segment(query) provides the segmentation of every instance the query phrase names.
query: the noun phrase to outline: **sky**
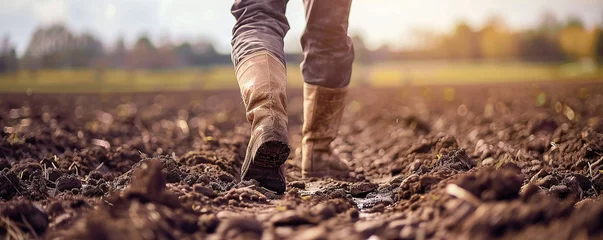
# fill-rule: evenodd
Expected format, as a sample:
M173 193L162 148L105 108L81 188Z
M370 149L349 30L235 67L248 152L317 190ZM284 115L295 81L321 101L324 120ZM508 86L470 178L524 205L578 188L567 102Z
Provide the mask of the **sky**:
M231 29L234 24L234 17L230 14L231 0L0 0L0 36L8 35L20 54L24 52L31 35L37 26L63 22L75 32L90 32L98 36L110 48L118 37L124 37L127 44L132 44L139 35L146 33L155 41L166 38L176 43L185 40L211 40L219 52L226 53L230 52ZM552 12L561 22L573 15L582 19L588 28L603 24L603 0L353 0L350 17L350 34L361 34L369 48L374 49L386 44L401 47L413 46L418 41L415 33L419 29L442 33L451 30L456 23L461 20L468 22L472 27L480 27L493 15L504 17L508 26L515 29L523 29L536 26L543 12ZM291 28L285 40L285 50L291 52L300 51L299 39L304 26L304 12L302 0L290 0L287 7L287 15Z

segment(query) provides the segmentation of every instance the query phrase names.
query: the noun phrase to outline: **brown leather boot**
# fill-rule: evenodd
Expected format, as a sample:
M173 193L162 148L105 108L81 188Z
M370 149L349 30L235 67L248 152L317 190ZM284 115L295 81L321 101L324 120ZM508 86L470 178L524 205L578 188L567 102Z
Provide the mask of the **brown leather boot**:
M304 83L304 121L302 131L302 175L304 178L311 177L348 177L350 172L348 165L344 161L333 155L329 144L334 140L337 135L339 125L343 114L344 106L344 101L347 94L347 88L327 88Z
M284 65L275 57L266 50L252 54L240 62L236 69L236 75L245 107L247 119L251 126L251 135L241 173L241 179L256 179L262 187L281 193L285 192L286 184L282 166L288 157L290 152L287 129L286 86L286 70Z

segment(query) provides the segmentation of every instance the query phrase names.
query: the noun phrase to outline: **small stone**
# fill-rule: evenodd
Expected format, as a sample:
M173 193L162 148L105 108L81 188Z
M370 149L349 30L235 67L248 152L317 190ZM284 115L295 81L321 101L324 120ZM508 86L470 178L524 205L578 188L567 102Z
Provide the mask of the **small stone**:
M98 181L92 178L90 178L85 182L89 185L95 186L98 185Z
M217 194L211 189L201 184L196 184L194 185L193 186L193 190L198 193L200 193L208 197L213 198L217 196Z
M216 216L217 215L211 214L204 214L199 217L199 224L205 231L206 232L213 232L218 226L220 222Z
M64 175L57 179L57 190L62 191L70 190L79 188L83 187L81 182L76 176L72 175Z
M447 211L452 212L453 212L461 206L461 203L462 205L464 201L463 200L454 198L454 199L449 200L444 203L444 206Z
M400 175L394 177L388 182L393 185L397 185L401 183L405 178L404 176Z
M295 240L306 240L323 239L327 232L324 226L316 226L318 227L313 227L302 231L294 235L297 235L292 238Z
M485 159L481 162L482 166L492 166L496 163L495 162L494 158L489 157Z
M89 174L89 178L97 180L99 180L103 178L103 176L100 172L96 171L94 171Z
M217 213L216 216L218 219L223 220L231 218L236 218L234 217L240 216L240 215L236 213L231 211L224 210Z
M415 239L415 233L412 228L411 226L406 226L400 231L400 235L399 235L401 239Z
M91 197L96 196L102 196L104 193L100 187L89 185L87 185L83 187L82 194L85 196Z
M367 182L360 182L362 183L357 183L352 185L350 188L350 192L352 195L353 196L358 197L362 195L364 195L377 189L378 188L378 184Z
M575 173L573 176L575 177L580 186L583 190L587 190L591 188L592 184L591 180L587 177L581 174Z
M573 206L576 208L580 208L592 203L595 202L594 200L590 198L587 198L578 202Z
M538 179L535 183L536 185L542 187L549 188L552 186L557 184L558 182L558 180L551 175L548 175L540 179Z
M520 191L520 195L524 200L528 200L532 197L537 195L543 193L543 190L538 186L534 184L529 183L521 187Z
M99 185L99 188L105 193L106 193L110 190L110 186L106 183L103 183Z
M181 204L176 195L170 192L165 190L166 186L166 179L162 172L162 167L163 165L159 159L151 159L147 160L141 161L140 165L133 170L132 175L132 181L125 192L123 193L125 197L132 199L143 199L161 203L167 206L175 208L180 206Z
M399 220L395 220L390 222L389 221L388 228L395 229L400 229L404 227L405 226L409 225L411 223L406 219L397 219Z
M0 171L6 168L10 169L11 167L11 165L8 160L1 158L0 159Z
M54 168L50 168L46 170L46 174L47 174L49 180L53 182L55 182L64 174L58 169Z
M557 197L561 199L563 199L570 193L570 189L567 186L563 185L557 185L552 187L551 187L549 191L552 195Z
M293 188L304 189L306 188L306 186L305 182L301 181L294 181L289 183L289 186Z
M274 215L270 220L273 224L275 226L296 226L306 224L310 224L311 222L309 219L305 218L300 215L294 210L290 210Z
M346 192L342 189L337 189L333 190L333 191L329 193L329 197L332 198L344 198L346 196Z
M336 211L332 205L327 203L321 203L311 208L312 213L316 216L320 216L320 218L324 220L329 219L333 217L337 214Z
M355 209L354 210L353 208L348 210L347 214L350 218L353 221L357 221L359 218L359 211Z
M354 228L356 231L364 236L369 236L374 234L377 232L384 226L385 222L381 221L365 221L361 222L358 222L354 224Z

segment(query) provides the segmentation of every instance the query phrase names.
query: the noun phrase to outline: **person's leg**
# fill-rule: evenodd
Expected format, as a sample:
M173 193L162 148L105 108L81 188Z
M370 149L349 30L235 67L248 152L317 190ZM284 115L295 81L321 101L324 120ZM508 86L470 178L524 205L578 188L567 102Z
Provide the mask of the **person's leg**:
M332 154L330 143L335 139L345 106L344 102L347 94L347 86L350 81L354 52L352 42L347 33L349 12L351 5L351 0L304 0L307 24L301 40L302 47L304 54L304 60L301 65L304 79L304 121L302 129L302 177L320 177L327 176L336 177L349 175L349 170L346 163Z
M241 171L241 179L256 179L262 186L280 193L284 192L286 185L282 167L290 152L287 130L286 81L286 74L283 44L283 39L289 27L285 15L286 0L236 0L232 7L232 13L235 17L237 22L233 29L232 56L237 79L245 107L247 119L251 126L251 135L246 154Z
M304 57L304 59L301 65L305 83L328 88L341 88L346 87L349 83L352 70L352 64L354 60L354 51L352 42L348 35L348 18L351 4L351 0L331 0L327 1L315 0L304 0L306 12L306 27L302 36L301 41Z
M287 0L236 0L232 6L231 11L236 21L232 31L232 38L231 42L232 48L232 60L235 67L244 59L254 53L261 51L267 51L278 59L281 63L285 64L284 43L284 38L289 29L289 25L285 15Z

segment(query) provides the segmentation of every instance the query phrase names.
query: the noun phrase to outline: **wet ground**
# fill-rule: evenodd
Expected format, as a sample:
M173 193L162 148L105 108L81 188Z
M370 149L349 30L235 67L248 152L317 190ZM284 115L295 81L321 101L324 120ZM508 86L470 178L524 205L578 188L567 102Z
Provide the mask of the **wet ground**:
M238 91L137 94L33 95L0 94L0 238L9 239L385 239L603 239L603 202L599 196L603 188L603 83L531 84L384 89L352 89L339 136L333 143L335 153L355 168L352 180L300 179L299 151L302 100L299 89L289 92L290 139L295 149L287 163L288 190L283 196L258 187L254 181L240 182L238 172L250 133Z

